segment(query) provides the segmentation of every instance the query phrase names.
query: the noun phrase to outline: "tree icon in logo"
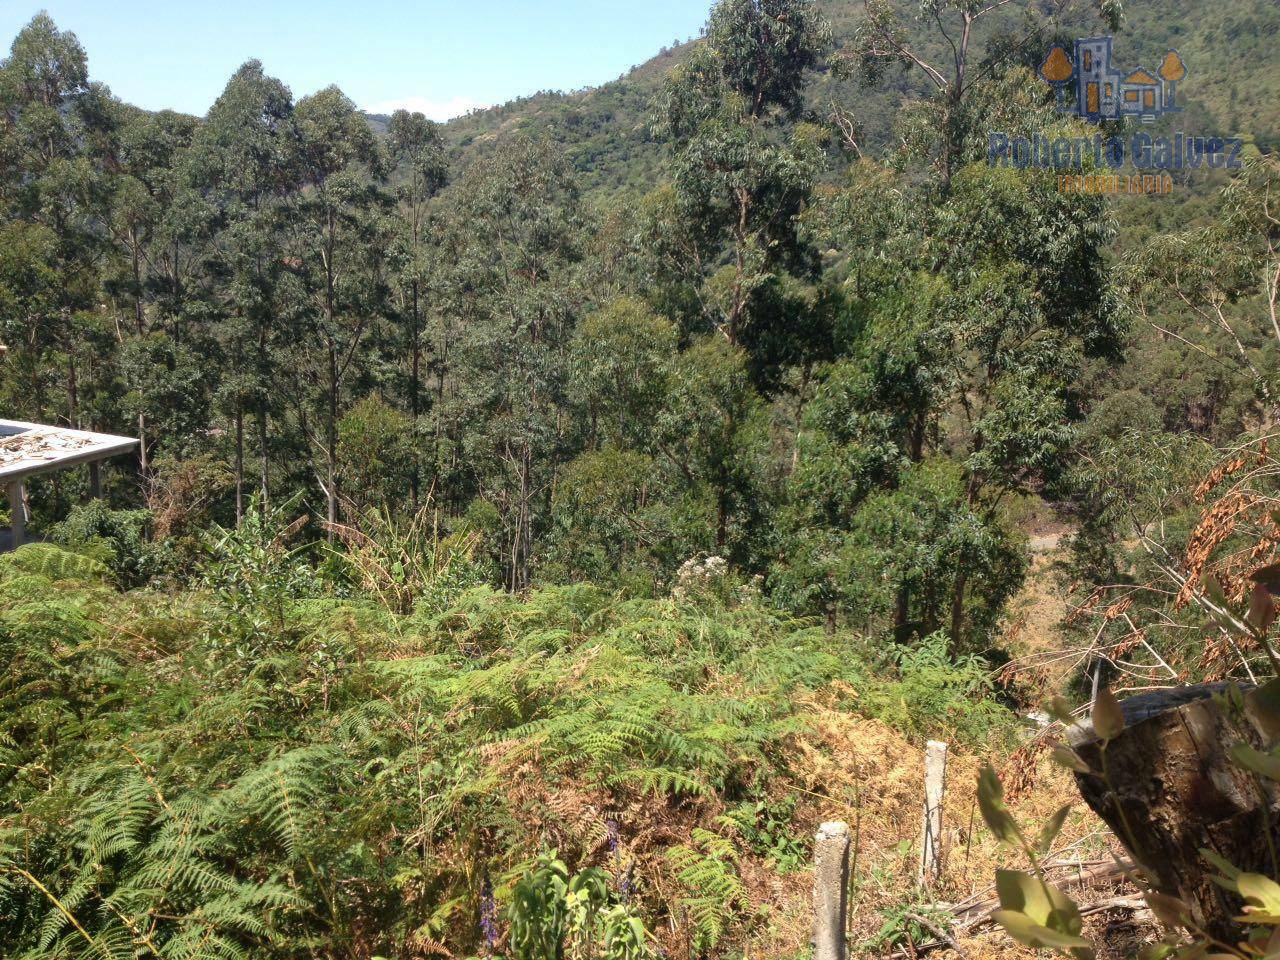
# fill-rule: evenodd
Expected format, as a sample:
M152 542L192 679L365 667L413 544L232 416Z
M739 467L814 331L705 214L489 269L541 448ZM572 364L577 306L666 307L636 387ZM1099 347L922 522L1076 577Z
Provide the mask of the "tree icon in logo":
M1053 46L1040 69L1040 74L1049 84L1055 88L1059 108L1063 106L1066 86L1072 79L1074 75L1074 67L1065 50L1060 46Z
M1166 109L1174 108L1177 82L1186 77L1186 70L1185 65L1178 53L1174 50L1169 50L1165 57L1159 70L1159 76L1169 85L1166 100Z

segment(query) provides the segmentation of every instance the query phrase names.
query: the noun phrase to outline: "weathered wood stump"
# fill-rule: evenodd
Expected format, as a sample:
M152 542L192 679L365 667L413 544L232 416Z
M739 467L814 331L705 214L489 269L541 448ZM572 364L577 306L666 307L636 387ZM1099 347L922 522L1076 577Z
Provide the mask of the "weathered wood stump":
M1182 899L1198 927L1229 943L1241 937L1241 926L1233 919L1241 913L1241 899L1211 882L1217 871L1199 852L1209 848L1242 870L1276 876L1273 850L1280 850L1280 817L1277 784L1263 780L1231 758L1230 749L1241 741L1263 751L1272 748L1280 737L1273 711L1261 709L1258 691L1245 690L1243 710L1231 706L1223 695L1226 684L1208 684L1134 697L1121 703L1127 727L1104 747L1087 723L1073 727L1068 738L1092 772L1076 776L1083 799L1111 828L1158 891Z

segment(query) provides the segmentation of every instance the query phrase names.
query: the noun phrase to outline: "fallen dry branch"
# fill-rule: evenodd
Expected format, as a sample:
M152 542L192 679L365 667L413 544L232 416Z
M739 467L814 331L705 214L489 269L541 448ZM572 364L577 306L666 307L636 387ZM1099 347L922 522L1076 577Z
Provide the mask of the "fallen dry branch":
M951 908L956 921L951 931L924 917L912 914L910 918L932 933L937 939L911 945L910 949L901 948L889 956L913 958L942 949L949 949L962 959L968 955L958 942L958 936L969 936L992 922L992 913L1000 908L999 899L989 898L975 902L971 898ZM1123 861L1108 861L1096 863L1065 880L1070 886L1089 887L1120 879L1131 869L1131 864ZM1116 896L1079 907L1082 917L1115 909L1136 912L1148 911L1147 904L1141 896ZM1046 865L1045 872L1080 867L1075 862ZM979 895L987 898L995 891L993 887Z
M1046 865L1043 869L1049 876L1060 870L1074 870L1074 874L1061 878L1061 882L1070 887L1090 887L1121 878L1132 866L1128 861L1097 861L1080 870L1082 865L1072 862ZM952 909L959 929L968 930L989 921L991 912L1000 908L999 900L993 896L995 889L993 885L974 897L955 905Z
M947 946L962 960L967 960L968 954L959 944L954 937L942 926L921 915L912 913L906 915L908 919L914 921L933 934L937 939L938 946ZM916 953L921 952L922 947L916 947Z

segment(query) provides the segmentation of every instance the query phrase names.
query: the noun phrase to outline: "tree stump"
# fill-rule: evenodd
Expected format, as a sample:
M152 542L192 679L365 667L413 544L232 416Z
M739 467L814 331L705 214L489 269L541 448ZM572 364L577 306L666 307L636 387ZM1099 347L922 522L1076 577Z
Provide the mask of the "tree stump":
M1277 877L1274 851L1280 851L1280 817L1277 784L1259 777L1232 759L1229 751L1240 742L1269 751L1280 737L1273 710L1262 709L1256 689L1243 692L1243 711L1227 702L1225 684L1208 684L1134 697L1121 703L1127 728L1105 746L1086 722L1073 727L1067 736L1092 773L1075 775L1086 803L1109 825L1157 891L1179 898L1189 909L1191 919L1203 930L1226 942L1236 942L1243 933L1235 919L1243 909L1240 898L1211 882L1218 872L1199 851L1211 849L1241 870Z

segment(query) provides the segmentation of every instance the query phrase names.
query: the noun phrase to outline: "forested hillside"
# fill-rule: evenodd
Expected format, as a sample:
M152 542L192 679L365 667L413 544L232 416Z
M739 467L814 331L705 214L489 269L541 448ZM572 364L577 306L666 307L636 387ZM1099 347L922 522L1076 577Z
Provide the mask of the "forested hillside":
M998 891L1006 929L1025 945L1118 956L1205 958L1202 930L1165 934L1131 902L1079 916L1049 883L1054 871L1110 863L1118 845L1091 815L1059 809L1085 762L1057 742L1079 701L1100 703L1104 746L1122 729L1108 697L1209 679L1264 684L1280 665L1270 639L1280 587L1280 498L1270 441L1280 410L1280 159L1276 154L1280 6L1258 0L1222 4L946 0L917 8L788 0L720 0L702 37L593 92L539 96L441 126L403 110L375 125L335 86L299 99L260 62L247 60L203 118L134 109L98 83L72 25L34 16L0 67L0 418L138 436L141 452L108 468L101 500L75 470L33 478L26 490L34 542L0 560L0 954L24 958L649 960L810 956L812 836L824 819L854 825L849 938L863 955L1013 957L1020 948L988 921ZM1098 129L1064 115L1035 70L1052 40L1116 29L1125 64L1149 63L1176 42L1187 62L1183 113L1156 126L1251 136L1241 170L1180 173L1173 192L1123 198L1061 190L1053 171L987 164L988 130L1092 137ZM952 745L944 871L920 880L921 750L930 737ZM1235 960L1266 955L1256 940L1212 947ZM1037 831L1032 841L1012 826L1006 800ZM1259 753L1248 770L1280 775L1275 757Z
M1275 149L1280 117L1280 19L1270 0L1236 0L1215 4L1209 16L1197 0L1132 0L1125 4L1126 17L1115 33L1117 54L1126 66L1155 68L1168 49L1177 48L1191 68L1180 89L1187 116L1179 119L1179 128L1193 132L1216 130L1251 137L1265 150ZM452 120L442 130L458 163L482 151L496 137L518 131L547 135L561 146L587 191L649 190L661 179L662 143L651 134L651 103L668 69L693 54L694 42L673 48L601 87L573 93L545 92ZM806 84L806 108L827 121L835 104L854 116L867 147L877 153L894 139L894 117L904 97L924 93L928 81L916 73L894 74L869 83L823 68ZM852 46L866 14L862 0L822 0L816 5L831 24L835 48ZM1091 24L1068 9L1045 43L1089 34ZM913 41L939 59L946 39L913 21L906 24ZM1039 47L1021 58L1029 68L1039 66Z

